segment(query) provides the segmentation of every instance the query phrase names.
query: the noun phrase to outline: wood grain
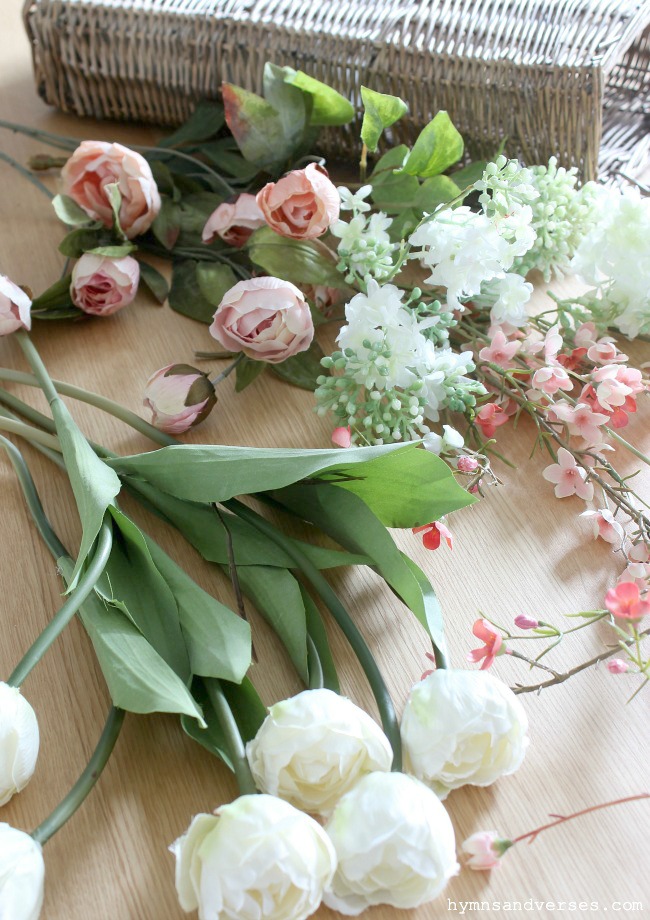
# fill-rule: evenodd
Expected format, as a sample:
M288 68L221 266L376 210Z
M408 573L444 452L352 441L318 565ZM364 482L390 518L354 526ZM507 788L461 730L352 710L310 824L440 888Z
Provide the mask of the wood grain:
M115 752L95 791L65 828L46 846L47 886L43 917L49 920L180 920L168 844L186 828L192 815L234 798L237 789L227 769L183 735L174 717L128 717ZM474 642L469 629L480 610L505 622L522 611L559 623L564 613L596 607L623 566L606 545L593 543L576 498L558 502L540 474L545 458L528 459L533 433L525 424L503 435L502 446L518 469L500 469L504 484L475 506L452 517L456 548L427 554L416 536L399 534L399 544L426 568L443 602L454 665L461 666ZM649 789L648 694L624 705L635 684L600 667L541 694L522 698L531 721L531 745L521 771L486 790L467 788L452 794L447 802L460 841L476 830L493 828L513 837L544 821L548 812L565 812ZM614 902L641 901L644 911L618 916L645 916L650 904L647 867L648 804L641 803L587 817L540 838L532 848L517 848L493 875L463 871L436 903L408 913L380 907L366 914L372 920L418 920L462 913L462 902L523 902L510 916L527 917L526 900L599 903L592 917L615 911ZM36 773L28 788L3 809L1 819L28 831L44 818L76 779L99 737L108 705L106 689L86 635L75 621L28 679L23 690L38 713L43 743ZM145 300L106 321L36 326L34 337L52 375L111 396L138 412L146 376L171 361L191 361L195 350L211 347L206 328ZM59 605L61 588L55 569L33 526L8 462L1 458L2 517L0 674L6 675ZM229 382L222 387L218 408L189 440L264 446L328 447L328 424L316 417L310 395L266 377L235 398ZM0 271L40 292L58 277L63 262L55 248L63 233L43 195L0 163ZM400 707L426 665L424 633L371 572L341 573L335 580L377 656ZM0 116L78 137L148 142L156 133L138 127L81 121L50 112L36 97L31 78L29 48L22 31L19 0L4 0L0 52ZM36 452L26 451L47 509L67 543L76 545L80 531L65 478ZM262 623L254 619L255 641L260 660L252 675L267 703L300 689L279 646ZM229 603L227 582L168 529L138 510L138 518L201 584ZM149 449L146 441L119 423L79 404L69 403L82 428L95 439L120 452ZM372 709L366 685L333 628L332 637L347 694ZM598 652L611 637L605 628L559 649L554 660L560 669ZM43 148L2 130L0 148L21 160ZM649 451L648 407L643 405L629 436ZM25 368L16 343L0 339L0 362L7 367ZM509 682L526 678L526 668L502 657L494 671ZM543 907L533 912L541 917L576 916L585 911ZM40 394L28 392L24 398L44 409ZM630 349L637 360L648 360L640 345ZM316 914L320 920L339 916L323 908ZM645 472L638 484L648 494Z

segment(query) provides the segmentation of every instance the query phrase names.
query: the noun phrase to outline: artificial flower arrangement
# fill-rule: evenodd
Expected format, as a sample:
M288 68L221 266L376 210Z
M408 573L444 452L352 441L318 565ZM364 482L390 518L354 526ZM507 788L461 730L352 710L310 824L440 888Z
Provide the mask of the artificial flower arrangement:
M527 746L527 718L516 694L539 686L509 688L486 671L498 653L506 650L549 673L541 687L567 679L540 661L512 651L517 635L482 618L473 629L484 645L469 655L481 671L448 669L440 606L425 574L396 547L386 527L413 528L431 550L452 539L444 517L472 502L494 478L489 461L498 429L527 413L554 462L544 471L559 498L575 494L591 504L597 487L605 505L586 510L600 537L617 545L628 566L604 604L566 632L529 617L517 617L517 627L553 647L566 633L608 618L615 636L613 674L632 670L649 680L640 621L647 614L650 528L639 497L604 456L608 438L646 459L618 434L648 384L606 333L610 326L631 337L650 332L649 203L636 192L577 186L577 173L551 164L526 169L498 154L493 162L460 166L464 143L445 112L438 113L412 146L389 147L367 171L384 132L407 110L402 100L365 89L359 184L337 188L312 150L318 128L344 125L354 113L348 100L299 71L266 65L263 98L226 84L222 103L203 103L189 122L153 149L74 140L12 126L66 151L66 158L39 157L31 168L63 168L54 209L70 230L59 248L74 264L55 285L34 299L7 277L0 278L0 334L15 334L33 373L0 369L0 379L42 387L51 409L48 417L0 389L0 428L26 439L68 472L84 532L78 553L68 553L46 517L24 459L12 441L1 439L25 492L26 501L64 579L67 600L0 689L3 730L15 753L0 781L5 802L31 778L38 751L37 719L19 689L30 671L76 613L89 633L114 703L92 760L69 795L32 835L0 826L0 905L16 920L39 917L43 886L42 844L63 824L93 786L118 737L124 711L177 713L184 730L234 770L242 795L213 814L198 814L174 846L179 905L201 916L301 920L324 903L348 916L380 903L411 909L436 897L458 868L453 830L442 800L462 784L487 785L519 768ZM140 283L177 311L207 324L221 350L207 356L230 364L215 376L181 363L154 371L144 390L152 425L99 395L52 381L27 333L34 320L108 316L132 303ZM344 450L273 450L181 444L173 437L201 422L217 403L215 387L234 372L237 389L256 384L265 371L315 392L315 409L334 418L333 442ZM400 725L381 674L357 626L322 573L339 565L370 565L430 633L434 668L412 689ZM202 590L117 504L126 491L169 523L232 581L237 610L230 610ZM273 626L306 690L265 710L250 678L251 639L243 598L250 600ZM120 458L82 435L59 395L83 399L124 419L160 446L154 452ZM383 726L340 695L336 667L322 622L323 607L336 620L367 675ZM530 270L579 272L596 286L577 301L557 301L552 315L526 316ZM546 826L508 841L488 831L463 846L472 868L491 868L514 842L537 836ZM314 326L341 319L336 352L326 357L314 340ZM289 538L277 521L300 519L309 539ZM146 256L172 260L171 288Z

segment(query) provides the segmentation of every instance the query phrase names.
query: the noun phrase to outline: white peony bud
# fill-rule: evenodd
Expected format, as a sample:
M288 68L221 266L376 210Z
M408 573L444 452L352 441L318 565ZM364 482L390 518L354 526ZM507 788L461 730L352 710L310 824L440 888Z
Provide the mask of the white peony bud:
M0 823L0 918L8 920L38 920L43 902L43 892L45 868L40 845L28 834L16 829L5 823Z
M413 777L396 773L374 773L365 777L341 799L325 828L333 843L338 857L338 867L331 886L324 894L324 904L346 915L357 915L370 906L384 904L403 909L414 908L435 898L459 868L456 860L454 831L446 810L434 793Z
M37 719L31 706L21 694L19 689L0 681L0 805L6 804L16 792L22 791L33 775L39 750L39 732Z
M170 848L176 857L176 886L181 907L187 912L199 909L199 920L303 920L316 911L321 901L324 888L331 882L336 866L336 855L330 840L316 821L282 800L266 795L245 795L218 809L215 815L201 814L195 816L186 834L177 840Z
M413 687L406 705L401 726L405 769L426 783L444 800L450 790L466 785L488 786L501 776L513 773L522 763L528 742L527 734L528 720L523 707L509 687L485 671L453 670L438 669Z
M365 774L376 771L390 771L393 755L389 741L375 721L364 711L349 700L327 689L317 689L302 692L271 707L268 715L253 741L247 744L247 756L257 785L264 792L275 795L310 813L328 815L341 797Z

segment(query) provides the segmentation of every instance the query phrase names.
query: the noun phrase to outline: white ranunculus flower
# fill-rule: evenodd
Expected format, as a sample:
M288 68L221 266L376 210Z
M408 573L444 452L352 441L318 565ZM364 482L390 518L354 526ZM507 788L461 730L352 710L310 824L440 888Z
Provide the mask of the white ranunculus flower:
M413 687L406 705L401 726L405 769L426 783L443 799L451 790L467 784L487 786L501 776L513 773L522 763L528 742L527 734L528 720L523 706L506 685L485 671L453 670L438 669Z
M416 779L401 773L370 773L340 800L325 828L333 843L338 857L338 867L331 886L325 891L324 904L346 915L357 915L370 906L384 904L403 909L414 908L435 898L459 869L456 858L454 830L446 810L434 793Z
M0 805L6 804L16 792L22 791L33 775L39 750L39 732L37 719L31 706L21 694L19 689L0 681Z
M176 886L181 907L187 912L198 910L201 920L303 920L316 911L321 901L324 888L331 882L336 866L336 855L330 840L317 822L280 799L266 795L245 795L222 807L214 815L202 814L195 816L186 834L177 840L170 848L176 857Z
M393 753L389 742L381 729L369 715L349 700L327 689L304 691L271 707L268 715L253 741L247 744L247 756L257 785L264 792L278 796L306 812L325 815L330 813L340 798L365 774L376 771L390 771Z
M40 845L28 834L16 829L5 823L0 823L0 918L8 920L38 920L42 906L45 868Z

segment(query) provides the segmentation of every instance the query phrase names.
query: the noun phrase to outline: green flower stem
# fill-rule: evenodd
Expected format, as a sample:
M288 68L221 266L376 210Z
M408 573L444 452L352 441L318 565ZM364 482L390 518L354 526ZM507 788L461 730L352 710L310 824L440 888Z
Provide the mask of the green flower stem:
M232 711L218 680L211 678L204 678L203 682L210 701L216 713L221 728L227 740L229 751L241 795L254 794L258 792L246 755L244 743Z
M221 372L214 378L208 378L214 387L215 387L235 370L240 362L243 360L244 356L243 351Z
M0 429L1 429L25 438L31 441L37 442L44 446L53 450L57 450L59 446L58 439L52 435L48 434L22 422L3 416L0 420Z
M361 633L327 581L309 559L289 540L263 518L236 499L232 499L221 504L253 526L283 549L295 562L297 566L319 595L340 627L363 668L377 703L384 731L393 749L393 771L401 770L401 741L398 721L391 697L374 658Z
M606 426L603 428L610 437L647 465L650 465L650 458L644 454L610 428Z
M17 171L32 184L36 187L51 200L54 196L52 192L26 168L15 159L4 152L0 151L0 159L8 164Z
M307 637L308 671L309 673L309 689L321 689L325 686L323 670L316 646L312 638L308 632Z
M0 128L8 130L42 141L55 148L72 152L80 143L79 139L63 136L4 120L0 120Z
M92 591L105 568L109 558L112 546L112 530L109 523L105 520L99 533L94 554L78 583L65 602L25 654L12 673L7 682L13 686L20 687L31 671L63 631ZM63 555L67 555L64 549Z
M59 830L81 805L98 780L112 752L122 727L126 711L111 706L103 732L88 764L71 790L49 816L30 834L42 846Z

